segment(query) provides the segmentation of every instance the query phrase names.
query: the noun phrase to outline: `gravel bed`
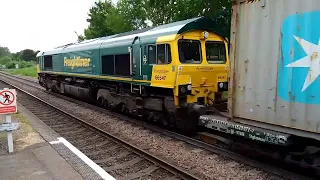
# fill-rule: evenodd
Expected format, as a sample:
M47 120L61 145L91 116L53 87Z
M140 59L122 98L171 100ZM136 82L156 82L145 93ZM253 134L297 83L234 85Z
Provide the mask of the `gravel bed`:
M175 176L171 173L167 173L169 172L163 169L158 169L154 171L149 175L143 176L142 177L133 179L134 180L157 180L170 179L168 178ZM175 177L178 179L176 180L182 180L184 179L179 179L179 177Z
M92 149L80 149L82 153L86 154L89 153L93 152L93 151ZM94 152L102 151L104 149L96 149L95 151L94 149Z
M65 134L65 132L61 131L63 132L59 132L63 135L65 136L63 137L70 139L75 139L73 138L78 137L78 141L81 141L86 140L90 141L89 139L93 137L97 136L97 138L102 137L93 132L88 132L88 131L73 133L70 132L70 134Z
M59 125L63 126L70 125L70 123L66 122L60 122L58 123L54 120L48 120L44 121L45 123L46 124L49 126L56 125L58 125L61 126ZM45 119L41 116L36 116L39 117L41 119Z
M129 161L137 157L139 156L137 155L132 153L124 157L120 158L116 158L110 161L103 163L99 164L104 167L108 167L112 166L116 164L123 164L121 163Z
M67 124L70 126L60 125L55 126L57 125L52 125L52 127L50 128L54 129L54 132L57 128L57 130L62 131L73 131L71 130L76 129L80 131L80 128L82 132L83 131L86 129L82 126L75 126L73 127L69 125L71 124Z
M108 148L109 148L114 145L108 146L109 145L104 145L99 147L87 149L83 149L82 152L86 154L86 153L90 153L100 151L105 151L110 154L111 152L111 155L114 150L108 150ZM95 142L97 141L93 142L93 143L97 143ZM119 147L115 148L118 149L118 148Z
M16 76L16 77L23 78L23 79L31 80L31 81L38 81L38 79L36 77L24 76L23 75L13 75L13 76ZM4 73L10 75L10 74L7 73ZM12 75L11 75L12 76Z
M64 136L65 137L69 138L69 137L73 138L71 137L79 137L77 138L82 139L81 137L85 138L88 137L88 138L97 134L94 132L89 132L85 130L84 130L81 132L74 132L77 130L67 132L59 130L60 129L55 129L53 130L60 134Z
M115 145L116 144L110 141L105 143L106 144L101 144L104 143L106 141L103 137L101 141L100 140L96 140L92 145L84 147L79 150L84 151L94 151L102 149L106 149L106 147L110 147Z
M127 167L124 169L120 169L108 172L110 175L116 178L117 178L129 175L130 174L138 172L141 170L145 169L152 165L152 163L146 160L141 160L141 161L131 166Z
M128 151L122 147L119 147L114 150L112 151L106 151L105 153L105 150L102 154L90 155L89 156L90 159L95 160L105 159L106 158L113 157L123 152L124 151ZM106 150L108 150L107 148Z
M93 137L89 137L87 136L83 137L83 139L79 140L78 138L80 137L75 137L75 136L73 137L69 137L65 138L72 144L76 144L79 148L79 146L81 147L91 145L89 144L95 142L91 140L92 138ZM97 139L100 137L102 137L98 135L94 137Z
M200 152L189 151L195 147L174 139L169 139L158 133L146 131L142 131L140 127L129 122L124 121L96 111L92 108L88 108L92 105L87 105L87 107L83 107L67 100L68 98L61 99L35 88L9 80L12 83L33 94L35 94L40 98L51 103L56 106L61 108L69 112L78 117L80 117L89 122L114 135L120 136L121 138L129 141L139 147L145 149L157 156L162 157L183 168L189 170L204 179L273 179L275 175L263 172L251 175L242 168L236 167L228 167L226 164L233 160L222 158L210 152L204 151Z

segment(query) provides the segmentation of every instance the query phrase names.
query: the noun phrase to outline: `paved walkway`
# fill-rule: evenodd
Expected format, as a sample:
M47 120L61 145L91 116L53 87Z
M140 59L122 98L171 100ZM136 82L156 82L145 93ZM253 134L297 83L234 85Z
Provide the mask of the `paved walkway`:
M1 180L62 180L83 180L82 176L75 171L69 163L65 160L47 143L41 143L32 147L30 147L18 153L0 156L0 174Z

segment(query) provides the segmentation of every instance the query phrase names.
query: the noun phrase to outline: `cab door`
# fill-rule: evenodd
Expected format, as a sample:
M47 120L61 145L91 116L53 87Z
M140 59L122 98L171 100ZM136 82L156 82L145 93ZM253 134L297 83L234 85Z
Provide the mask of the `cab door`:
M131 75L133 79L141 79L142 75L141 62L141 52L142 54L140 43L136 43L138 44L133 44L132 48L131 52L132 50L131 56L132 60L131 63L132 61L131 71Z
M148 58L149 60L148 53L148 45L142 45L141 47L140 45L140 49L141 53L140 55L141 59L140 57L141 71L141 76L142 80L151 80L152 65L149 63Z

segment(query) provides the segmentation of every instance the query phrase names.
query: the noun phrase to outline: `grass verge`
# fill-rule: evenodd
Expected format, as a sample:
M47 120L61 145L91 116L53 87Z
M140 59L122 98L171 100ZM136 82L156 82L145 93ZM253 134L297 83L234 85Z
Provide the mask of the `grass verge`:
M12 116L12 122L18 122L19 124L19 129L15 131L13 131L14 147L14 151L21 151L34 144L40 143L44 141L40 135L32 128L29 122L29 120L21 113L19 112L15 114L10 115ZM8 154L7 153L7 134L5 133L0 133L0 155ZM4 122L5 120L4 121L5 116L4 115L0 115L0 123Z
M37 71L36 66L32 66L32 67L23 68L19 69L10 69L6 71L9 73L15 75L20 75L33 77L37 77Z

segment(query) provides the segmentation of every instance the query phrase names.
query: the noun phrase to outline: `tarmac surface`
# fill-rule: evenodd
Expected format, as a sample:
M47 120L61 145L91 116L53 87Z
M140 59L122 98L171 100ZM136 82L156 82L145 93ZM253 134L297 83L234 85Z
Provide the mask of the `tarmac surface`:
M44 143L39 146L41 147L29 148L15 154L0 156L0 175L2 180L50 180L80 180L84 178L64 159L47 143L45 145Z

